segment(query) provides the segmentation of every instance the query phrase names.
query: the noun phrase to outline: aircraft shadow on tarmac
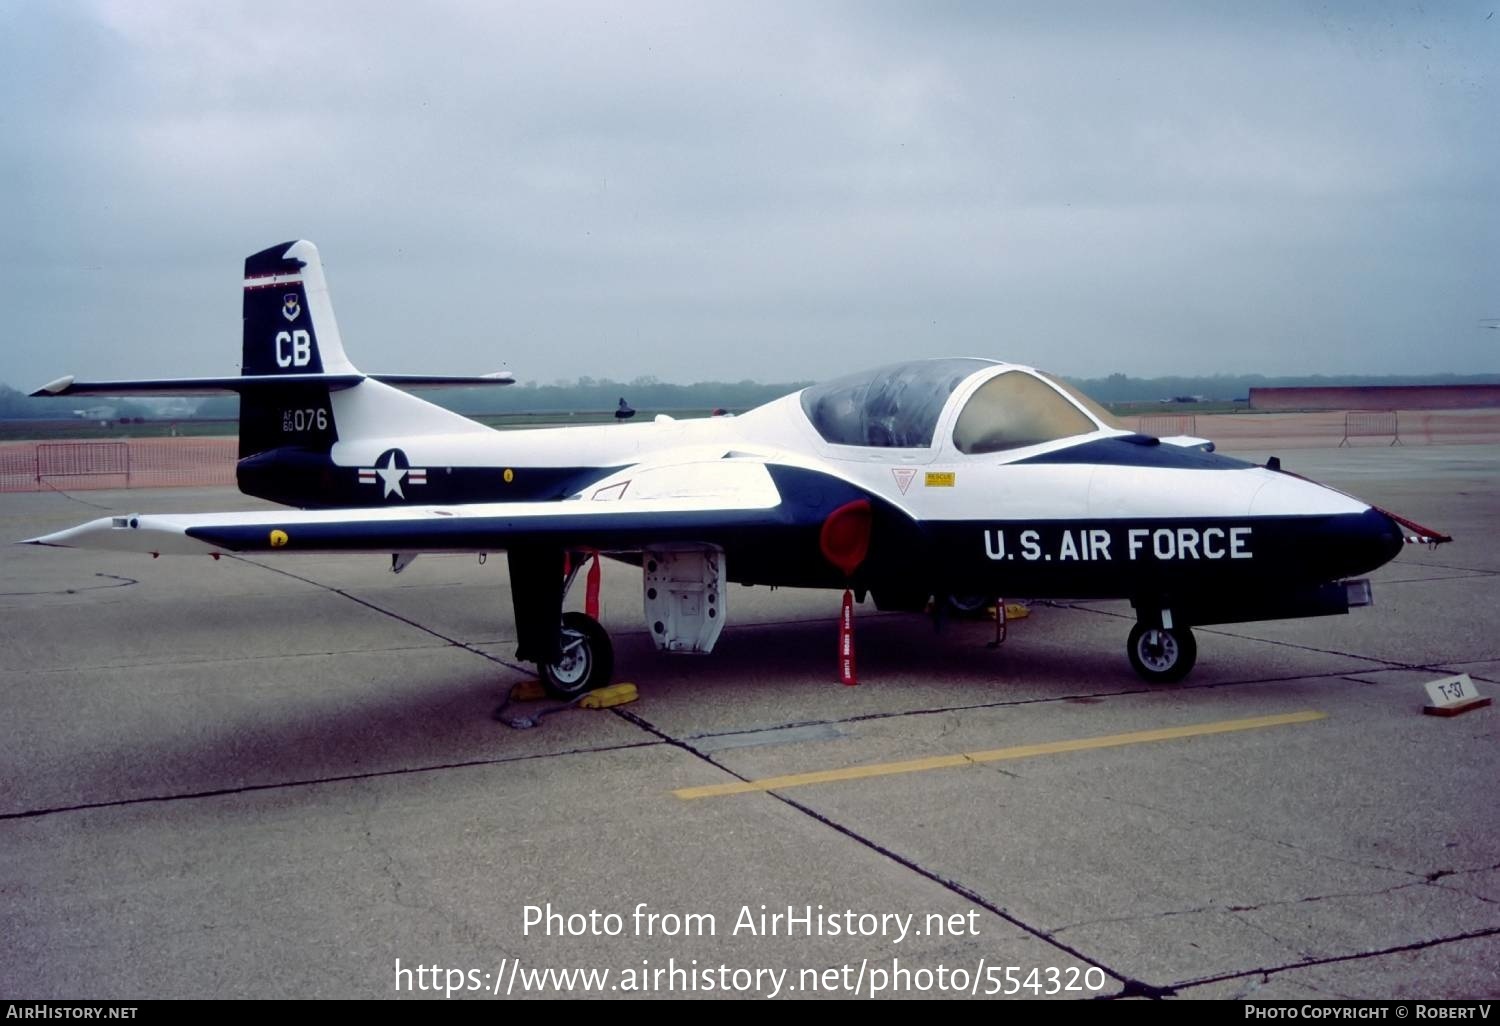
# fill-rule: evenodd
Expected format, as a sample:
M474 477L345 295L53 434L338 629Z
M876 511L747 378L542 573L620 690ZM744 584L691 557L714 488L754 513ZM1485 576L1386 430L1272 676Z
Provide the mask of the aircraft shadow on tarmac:
M1235 656L1258 642L1220 637L1192 686L1157 690L1141 683L1116 648L1120 619L1100 610L1039 607L1029 619L1010 625L1010 639L996 651L986 647L996 634L992 622L950 622L939 634L928 617L866 613L856 621L859 687L842 687L837 680L835 621L772 622L730 628L710 657L657 654L644 631L618 635L617 679L637 683L641 700L614 713L571 709L544 717L538 729L514 730L493 718L512 686L532 676L476 653L509 662L514 642L504 639L409 650L394 664L386 653L299 655L257 664L253 674L219 672L207 664L140 667L142 681L168 678L155 696L143 687L140 705L122 723L75 725L55 765L35 764L11 782L8 811L126 802L150 798L280 788L291 802L297 785L540 758L662 741L634 719L681 738L760 730L778 726L1157 691L1181 691L1249 679L1277 680L1286 664L1273 658L1254 673ZM511 713L529 717L558 703L511 704ZM1299 658L1303 677L1319 669L1304 660Z

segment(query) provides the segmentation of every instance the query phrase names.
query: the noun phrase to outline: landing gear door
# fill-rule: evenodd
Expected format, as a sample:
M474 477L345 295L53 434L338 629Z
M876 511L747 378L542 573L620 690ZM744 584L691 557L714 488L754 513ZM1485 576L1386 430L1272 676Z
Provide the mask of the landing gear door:
M667 546L643 551L644 601L646 621L657 650L682 653L711 653L723 627L726 609L725 560L723 550L716 546Z

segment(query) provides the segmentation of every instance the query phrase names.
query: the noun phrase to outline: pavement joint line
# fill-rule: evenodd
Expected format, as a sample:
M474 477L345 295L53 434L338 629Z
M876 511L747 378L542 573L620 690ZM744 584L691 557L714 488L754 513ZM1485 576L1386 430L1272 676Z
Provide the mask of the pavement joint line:
M713 731L687 736L688 741L757 733L768 730L796 727L847 724L908 717L939 715L956 712L1010 708L1091 699L1102 699L1154 694L1160 689L1148 687L1137 687L1124 690L1097 692L930 707L893 711L855 714L850 716L796 721L725 731ZM1250 683L1262 683L1267 681L1256 681Z
M1455 566L1450 564L1430 563L1412 563L1406 565L1455 570L1468 571L1479 574L1490 575L1500 574L1500 570L1482 568Z
M152 659L144 661L45 667L0 668L0 675L75 674L87 672L175 667L188 667L200 665L224 666L235 663L251 663L272 660L355 656L415 652L435 652L456 645L418 644L292 652L269 653L241 656L198 656L183 658Z
M1265 835L1220 821L1181 814L1180 809L1155 804L1145 801L1104 794L1103 800L1122 804L1164 815L1183 825L1228 831L1258 843L1286 849L1303 858L1313 858L1334 863L1379 871L1412 878L1412 882L1427 882L1424 874L1407 868L1389 865L1364 859L1342 857L1317 848L1292 843L1282 838Z
M779 790L822 783L832 783L1058 754L1142 744L1312 722L1326 718L1328 714L1314 710L1304 710L1299 712L1148 730L987 750L816 771L728 783L676 789L672 793L683 801Z
M1500 935L1500 926L1439 938L1435 938L1371 951L1308 959L1304 961L1202 977L1173 984L1170 989L1178 993L1193 988L1215 983L1257 976L1267 977L1285 972L1325 965L1356 961L1422 950L1448 944Z
M1024 921L957 880L946 877L836 821L805 804L785 795L770 793L771 797L858 844L986 910L1020 930L1090 966L1094 966L1121 983L1122 989L1114 995L1096 995L1096 999L1119 997L1142 997L1156 999L1171 995L1171 989L1156 987L1117 971L1067 944L1054 938L1047 932ZM676 738L629 709L615 707L612 712L665 743L680 749L723 772L744 781L745 777L684 740Z
M167 803L188 800L232 796L257 792L312 787L322 785L499 765L567 756L597 754L659 746L659 740L579 748L512 756L403 767L358 773L251 784L192 792L153 795L0 813L0 822L69 813L155 803Z
M1123 688L1119 690L1090 692L950 705L883 712L863 713L848 716L794 721L726 731L711 731L687 736L688 741L792 727L847 724L917 716L941 715L949 713L993 709L1003 709L1077 701L1084 699L1108 699L1171 693L1161 687L1148 685ZM1313 680L1350 680L1350 672L1390 672L1395 670L1424 669L1420 667L1390 666L1381 664L1368 670L1344 671L1329 671L1318 673L1182 684L1173 689L1178 692ZM1476 681L1485 679L1470 674Z
M233 554L227 554L230 559L291 578L339 596L439 639L452 646L462 649L494 663L522 673L530 672L526 668L483 651L467 643L447 636L429 627L348 592L286 570Z
M1171 909L1126 916L1113 916L1064 924L1050 930L1053 936L1088 927L1111 924L1137 922L1186 916L1220 913L1235 915L1297 905L1350 898L1380 897L1407 889L1422 887L1442 887L1440 883L1420 878L1391 886L1372 890L1336 893L1262 902L1251 905L1208 905L1191 908Z
M1267 644L1279 647L1347 658L1375 664L1373 668L1342 672L1376 672L1381 669L1396 670L1417 670L1425 672L1437 672L1436 664L1408 663L1372 656L1366 656L1334 649L1326 649L1279 640L1255 637L1220 629L1199 628L1205 633L1245 641ZM1334 677L1342 674L1327 674Z
M944 876L832 819L809 806L787 796L773 793L772 797L842 835L981 907L1026 933L1088 965L1096 967L1121 983L1122 989L1114 995L1096 995L1095 999L1126 997L1141 997L1157 999L1171 994L1171 989L1156 987L1113 968L1058 939L1051 933L1031 925L957 880Z
M1452 576L1421 578L1381 582L1382 587L1392 587L1400 585L1433 583L1440 582L1468 580L1474 580L1490 576L1497 576L1496 572L1468 571L1462 576Z

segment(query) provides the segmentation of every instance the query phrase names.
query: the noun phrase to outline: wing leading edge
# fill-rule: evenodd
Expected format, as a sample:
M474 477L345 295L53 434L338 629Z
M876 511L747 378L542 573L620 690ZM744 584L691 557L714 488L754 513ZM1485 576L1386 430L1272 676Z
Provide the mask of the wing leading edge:
M528 545L587 548L605 551L634 551L649 545L677 541L718 543L768 537L788 529L815 530L832 509L856 496L854 487L814 471L739 460L718 462L707 475L689 465L644 471L624 486L591 492L611 498L583 498L567 501L323 510L280 510L195 514L141 514L107 517L26 541L31 544L161 554L334 553L490 553ZM706 487L693 487L693 479L709 479ZM639 480L639 497L629 494Z

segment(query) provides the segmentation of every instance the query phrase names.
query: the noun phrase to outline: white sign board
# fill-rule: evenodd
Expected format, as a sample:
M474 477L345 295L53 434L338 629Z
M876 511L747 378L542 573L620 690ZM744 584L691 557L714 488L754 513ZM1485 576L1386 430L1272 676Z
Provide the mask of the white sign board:
M1430 701L1424 712L1440 715L1449 715L1490 704L1488 699L1481 698L1469 675L1467 673L1426 682L1425 689Z

